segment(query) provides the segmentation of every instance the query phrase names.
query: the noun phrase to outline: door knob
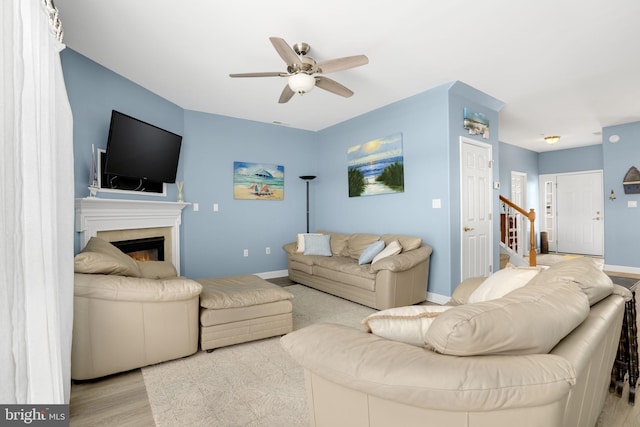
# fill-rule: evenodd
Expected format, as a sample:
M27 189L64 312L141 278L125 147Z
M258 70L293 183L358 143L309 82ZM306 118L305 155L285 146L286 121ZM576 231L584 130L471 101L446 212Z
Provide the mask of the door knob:
M464 229L465 232L467 232L475 229L473 228L472 228L465 226Z

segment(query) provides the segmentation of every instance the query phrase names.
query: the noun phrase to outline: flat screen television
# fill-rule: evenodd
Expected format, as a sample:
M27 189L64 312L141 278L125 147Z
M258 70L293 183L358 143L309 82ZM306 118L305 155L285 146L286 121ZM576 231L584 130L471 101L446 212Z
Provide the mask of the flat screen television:
M119 177L132 178L144 181L174 183L176 179L182 136L176 134L114 110L113 109L110 124L104 169L105 174L112 177Z

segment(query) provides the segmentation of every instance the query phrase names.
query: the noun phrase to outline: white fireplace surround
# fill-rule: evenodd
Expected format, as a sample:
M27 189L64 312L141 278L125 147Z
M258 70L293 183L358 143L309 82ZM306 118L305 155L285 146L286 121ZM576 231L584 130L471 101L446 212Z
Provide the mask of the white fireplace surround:
M180 234L181 214L183 209L189 203L115 199L106 199L93 197L75 199L76 231L81 234L82 248L87 244L90 238L96 236L99 231L104 231L138 229L167 227L171 229L171 246L172 262L180 275Z

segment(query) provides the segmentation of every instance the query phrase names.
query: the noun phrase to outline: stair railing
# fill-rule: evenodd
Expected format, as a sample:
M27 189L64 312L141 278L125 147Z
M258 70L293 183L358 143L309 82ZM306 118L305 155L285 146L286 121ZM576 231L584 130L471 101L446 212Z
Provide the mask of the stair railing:
M536 216L533 208L528 211L518 206L510 200L500 195L499 197L503 210L501 224L501 240L510 249L517 253L522 253L522 251L518 251L519 245L522 249L522 242L518 235L519 214L529 220L529 266L536 266L535 234L534 225Z

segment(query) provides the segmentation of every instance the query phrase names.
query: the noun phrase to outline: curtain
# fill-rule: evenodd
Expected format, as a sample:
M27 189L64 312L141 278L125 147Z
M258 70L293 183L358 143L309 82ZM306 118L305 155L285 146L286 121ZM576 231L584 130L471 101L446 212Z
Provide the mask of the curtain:
M58 20L51 0L2 0L1 22L3 31L0 70L3 76L0 97L2 101L2 137L0 179L0 218L2 234L0 244L0 401L6 404L68 404L70 389L70 362L73 307L73 222L74 218L72 116L64 84L59 53L64 47L56 37L61 32L49 23Z

